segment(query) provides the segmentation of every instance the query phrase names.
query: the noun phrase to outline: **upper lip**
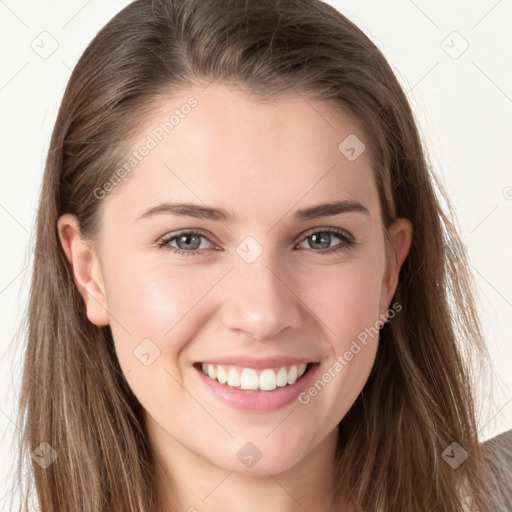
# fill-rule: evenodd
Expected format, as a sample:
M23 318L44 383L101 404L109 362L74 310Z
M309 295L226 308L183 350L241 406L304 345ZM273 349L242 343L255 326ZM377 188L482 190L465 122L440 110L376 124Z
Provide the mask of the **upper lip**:
M284 366L288 366L312 363L317 362L312 358L305 358L293 357L279 356L263 358L257 358L249 356L240 355L236 356L207 358L201 361L201 363L221 365L227 365L258 369L275 368Z

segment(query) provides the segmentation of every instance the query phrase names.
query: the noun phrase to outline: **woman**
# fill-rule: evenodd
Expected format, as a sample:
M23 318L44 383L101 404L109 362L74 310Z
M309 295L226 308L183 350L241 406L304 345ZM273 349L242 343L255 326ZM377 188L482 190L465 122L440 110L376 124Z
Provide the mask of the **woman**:
M435 194L443 194L429 170L410 107L384 56L359 29L329 5L309 0L274 2L137 0L112 19L86 49L69 82L54 129L41 194L20 417L24 414L25 450L31 457L40 510L126 511L205 510L414 511L494 511L499 507L477 430L473 400L472 357L487 358L470 289L468 265L452 222Z

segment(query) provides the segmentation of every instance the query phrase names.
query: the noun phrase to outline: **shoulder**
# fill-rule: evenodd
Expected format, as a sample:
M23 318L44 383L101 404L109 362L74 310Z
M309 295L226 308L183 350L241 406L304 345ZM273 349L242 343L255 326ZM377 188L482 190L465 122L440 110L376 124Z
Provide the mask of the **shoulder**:
M499 512L512 511L512 429L483 442L483 446L484 454L490 465L490 476L496 492L500 497L502 503L502 507Z

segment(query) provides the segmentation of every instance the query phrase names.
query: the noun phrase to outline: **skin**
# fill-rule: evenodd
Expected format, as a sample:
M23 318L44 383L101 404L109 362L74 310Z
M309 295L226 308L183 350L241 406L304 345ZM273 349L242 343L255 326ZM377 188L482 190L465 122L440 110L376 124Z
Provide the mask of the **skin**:
M172 499L171 479L180 499L180 510L223 511L297 510L298 503L308 511L329 511L337 427L361 391L373 366L378 344L377 335L306 406L295 402L279 410L267 413L238 410L220 402L206 390L192 364L210 358L236 354L263 356L300 355L319 362L318 376L327 371L364 329L375 325L390 307L402 264L410 248L412 228L408 219L399 219L388 229L393 249L387 253L378 195L367 150L351 162L337 148L350 133L366 141L356 122L333 111L326 102L307 101L300 95L290 95L271 104L261 104L220 84L212 84L202 91L192 91L199 105L139 163L129 179L101 201L101 230L94 240L81 239L76 218L66 213L58 221L61 244L73 268L76 284L85 301L89 320L98 325L110 325L120 365L132 390L145 409L148 438L163 462L157 470L159 497ZM228 209L239 217L235 223L164 214L136 220L144 210L170 199ZM369 213L353 212L303 221L293 219L295 210L335 200L350 200L360 202ZM180 256L156 245L167 234L194 228L204 234L198 254ZM353 235L357 245L324 255L309 235L337 227ZM159 110L145 121L141 143L154 127L191 96L191 91L160 101ZM148 337L161 351L149 367L141 363L132 351ZM248 235L261 245L263 253L249 265L235 250ZM250 440L263 455L251 469L244 466L236 453ZM332 235L329 247L342 246L344 242Z

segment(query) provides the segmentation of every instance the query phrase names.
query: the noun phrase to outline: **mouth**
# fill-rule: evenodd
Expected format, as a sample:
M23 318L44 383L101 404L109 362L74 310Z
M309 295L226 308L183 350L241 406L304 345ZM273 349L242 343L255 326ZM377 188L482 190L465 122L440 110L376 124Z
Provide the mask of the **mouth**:
M195 368L208 378L227 387L245 391L271 392L278 389L291 386L302 379L311 369L317 363L309 362L303 362L298 364L286 365L270 368L259 368L247 367L225 364L217 364L206 362L199 362L194 364Z
M254 357L248 354L234 354L228 357L218 357L201 360L193 364L199 388L223 405L248 412L261 413L271 413L290 405L297 401L300 394L311 385L319 372L320 362L312 359L281 355L270 357Z

